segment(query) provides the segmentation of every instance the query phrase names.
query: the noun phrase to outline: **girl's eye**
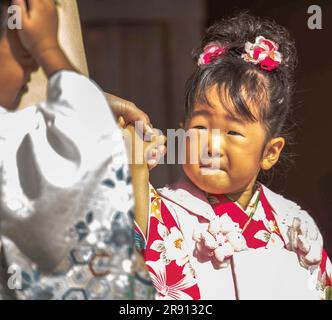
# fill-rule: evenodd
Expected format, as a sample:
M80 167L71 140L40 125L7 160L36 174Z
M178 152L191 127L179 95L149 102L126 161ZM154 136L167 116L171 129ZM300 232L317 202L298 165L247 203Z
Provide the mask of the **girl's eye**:
M195 126L194 129L203 130L207 130L207 128L203 126Z
M238 132L234 131L230 131L229 130L228 135L235 136L243 136Z

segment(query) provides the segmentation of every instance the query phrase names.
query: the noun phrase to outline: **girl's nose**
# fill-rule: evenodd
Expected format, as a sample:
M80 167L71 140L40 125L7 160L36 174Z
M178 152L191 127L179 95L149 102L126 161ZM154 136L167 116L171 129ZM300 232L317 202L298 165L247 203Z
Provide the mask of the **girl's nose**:
M212 129L210 133L209 131L208 151L210 157L214 158L215 157L221 157L223 154L223 144L221 132L219 129Z

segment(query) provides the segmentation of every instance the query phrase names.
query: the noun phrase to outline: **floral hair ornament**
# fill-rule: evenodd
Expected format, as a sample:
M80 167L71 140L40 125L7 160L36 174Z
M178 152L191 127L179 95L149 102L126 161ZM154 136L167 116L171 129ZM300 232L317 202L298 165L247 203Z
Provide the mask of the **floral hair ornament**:
M259 64L261 69L269 71L276 69L280 65L282 61L282 54L278 51L279 47L277 43L276 43L271 40L269 40L262 36L257 36L255 42L256 43L246 42L245 47L245 53L242 54L242 58L246 61L252 63L256 65Z
M216 59L222 56L227 52L227 48L225 47L220 46L218 43L211 43L206 46L205 47L203 52L200 56L198 62L198 66L208 65L210 64Z

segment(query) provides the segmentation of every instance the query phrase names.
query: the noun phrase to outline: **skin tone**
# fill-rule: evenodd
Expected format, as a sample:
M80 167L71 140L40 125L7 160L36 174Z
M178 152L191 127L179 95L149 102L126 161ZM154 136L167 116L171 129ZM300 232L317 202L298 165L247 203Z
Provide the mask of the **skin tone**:
M166 137L157 133L151 138L151 141L142 141L141 134L136 131L134 126L130 124L127 126L122 117L119 120L119 124L123 129L123 133L128 155L131 155L130 168L132 176L132 184L134 189L135 211L135 219L138 224L144 233L146 233L148 222L148 217L147 213L149 208L149 171L152 166L156 166L161 156L162 155L166 154L166 147L164 146L166 142ZM144 143L142 147L136 144ZM138 162L134 160L138 158Z
M83 75L88 75L88 69L85 55L80 22L79 13L76 0L61 0L57 1L56 0L59 19L59 42L64 51L70 59L73 65L77 67ZM28 91L21 100L19 108L23 108L38 104L46 100L47 86L47 80L42 70L40 69L32 75Z
M183 168L186 175L197 187L206 192L216 194L226 194L236 201L245 209L249 203L252 196L255 183L260 170L270 170L278 161L285 142L283 137L275 137L268 140L265 125L259 121L249 122L232 116L222 104L219 98L217 85L208 88L207 97L210 105L196 103L190 117L186 120L185 129L192 131L191 142L187 140L186 149L187 158ZM143 186L148 185L149 175L147 166L133 164L133 182L141 186L141 209L136 211L135 220L145 234L147 230L148 196L148 188ZM190 156L191 152L197 152L198 163L190 163ZM257 106L253 106L251 110L256 117ZM223 94L228 94L224 90Z
M47 77L61 70L67 70L76 71L62 50L58 42L57 31L58 33L58 18L56 8L53 0L30 1L30 12L27 11L25 0L14 0L13 4L20 6L22 11L22 30L7 30L0 41L0 57L2 64L2 71L0 74L0 84L2 88L0 98L0 105L9 110L14 110L17 108L22 96L27 91L27 84L30 79L31 73L37 70L40 65Z

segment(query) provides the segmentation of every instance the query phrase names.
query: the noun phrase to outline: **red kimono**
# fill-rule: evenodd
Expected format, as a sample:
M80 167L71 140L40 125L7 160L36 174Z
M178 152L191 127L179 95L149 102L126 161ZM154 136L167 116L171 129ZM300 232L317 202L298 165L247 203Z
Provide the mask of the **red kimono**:
M185 178L172 187L161 189L158 193L151 187L150 214L147 239L136 224L136 245L143 254L152 280L160 299L249 299L253 298L264 299L331 299L331 264L322 246L321 237L316 226L309 216L293 203L273 193L262 185L258 186L246 210L226 196L205 194L194 186ZM263 276L256 273L264 273L268 267L267 279L272 284L267 288ZM310 248L305 252L297 250L306 246L306 240L311 241ZM282 267L274 266L280 262L284 258L285 271L281 271ZM301 245L294 245L297 236L302 234ZM297 218L300 226L293 226ZM318 257L313 257L319 250ZM272 266L267 266L270 260Z

